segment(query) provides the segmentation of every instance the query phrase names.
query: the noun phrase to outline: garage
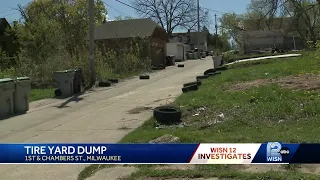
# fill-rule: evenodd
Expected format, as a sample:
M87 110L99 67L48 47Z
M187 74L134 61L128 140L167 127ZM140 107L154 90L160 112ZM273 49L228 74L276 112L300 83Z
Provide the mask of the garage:
M185 45L181 43L167 43L166 46L166 55L168 56L173 55L175 56L175 60L177 61L181 61L185 60L185 54L186 48L185 50Z

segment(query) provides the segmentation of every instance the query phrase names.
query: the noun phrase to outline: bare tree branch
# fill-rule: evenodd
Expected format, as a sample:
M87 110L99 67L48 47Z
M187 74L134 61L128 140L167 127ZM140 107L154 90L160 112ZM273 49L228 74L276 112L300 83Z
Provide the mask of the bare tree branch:
M197 22L197 6L194 0L134 0L133 5L137 10L137 13L144 17L150 17L161 25L167 31L168 35L171 35L173 31L177 28L188 29L186 30L192 29ZM210 20L208 13L209 12L202 9L200 9L200 23L203 25L207 25Z

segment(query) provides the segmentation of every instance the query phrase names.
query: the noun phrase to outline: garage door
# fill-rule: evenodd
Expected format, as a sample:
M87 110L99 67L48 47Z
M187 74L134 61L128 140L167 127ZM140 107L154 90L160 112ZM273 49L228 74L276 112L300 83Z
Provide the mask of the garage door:
M176 59L179 60L183 60L184 58L184 47L181 45L177 45L177 55Z

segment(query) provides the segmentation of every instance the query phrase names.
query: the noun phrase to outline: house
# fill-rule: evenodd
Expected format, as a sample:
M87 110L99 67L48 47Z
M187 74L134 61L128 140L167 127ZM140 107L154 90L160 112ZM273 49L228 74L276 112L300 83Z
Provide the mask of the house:
M290 17L286 18L273 18L272 21L261 21L257 19L255 20L248 20L244 21L244 30L242 34L243 50L245 53L251 50L255 50L267 48L272 48L275 44L278 48L287 50L294 49L299 49L303 48L304 43L298 32L296 30L296 21Z
M207 51L207 41L206 34L203 32L189 32L185 33L172 33L172 34L169 41L172 43L178 43L178 42L189 45L190 47L190 49L199 48L197 49L202 49L205 51Z
M141 57L149 57L152 61L152 65L166 64L165 59L165 46L168 41L168 37L166 31L160 26L149 18L143 19L136 19L113 21L107 22L100 26L95 29L94 36L95 41L101 46L102 46L116 50L127 47L130 48L132 43L137 39L141 40L142 44L142 49L140 53Z
M259 30L255 31L244 31L243 34L243 44L244 52L247 52L251 50L255 50L271 48L275 45L280 49L287 50L297 49L301 49L303 46L303 40L297 36L297 37L293 36L292 34L288 34L283 30Z
M5 18L0 18L0 49L5 52L9 55L13 55L15 52L17 48L14 42L14 41L13 37L10 36L5 33L8 28L11 28L10 24L8 22Z

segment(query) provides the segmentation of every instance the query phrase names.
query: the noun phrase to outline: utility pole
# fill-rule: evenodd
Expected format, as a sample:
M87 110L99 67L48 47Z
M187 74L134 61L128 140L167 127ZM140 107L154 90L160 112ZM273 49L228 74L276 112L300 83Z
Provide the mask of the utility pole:
M89 36L90 40L89 45L90 46L89 48L90 66L90 76L91 74L90 80L90 84L93 86L95 84L96 78L95 66L94 55L94 30L95 26L94 17L94 0L89 0Z
M217 19L217 15L215 13L215 25L216 35L218 35L218 30Z
M219 54L218 49L217 44L218 46L217 40L218 42L218 32L217 19L216 17L218 16L215 14L215 26L216 34L215 32L216 36L215 41L216 49L217 57Z
M200 9L199 0L197 0L197 9L198 23L198 32L200 32Z

